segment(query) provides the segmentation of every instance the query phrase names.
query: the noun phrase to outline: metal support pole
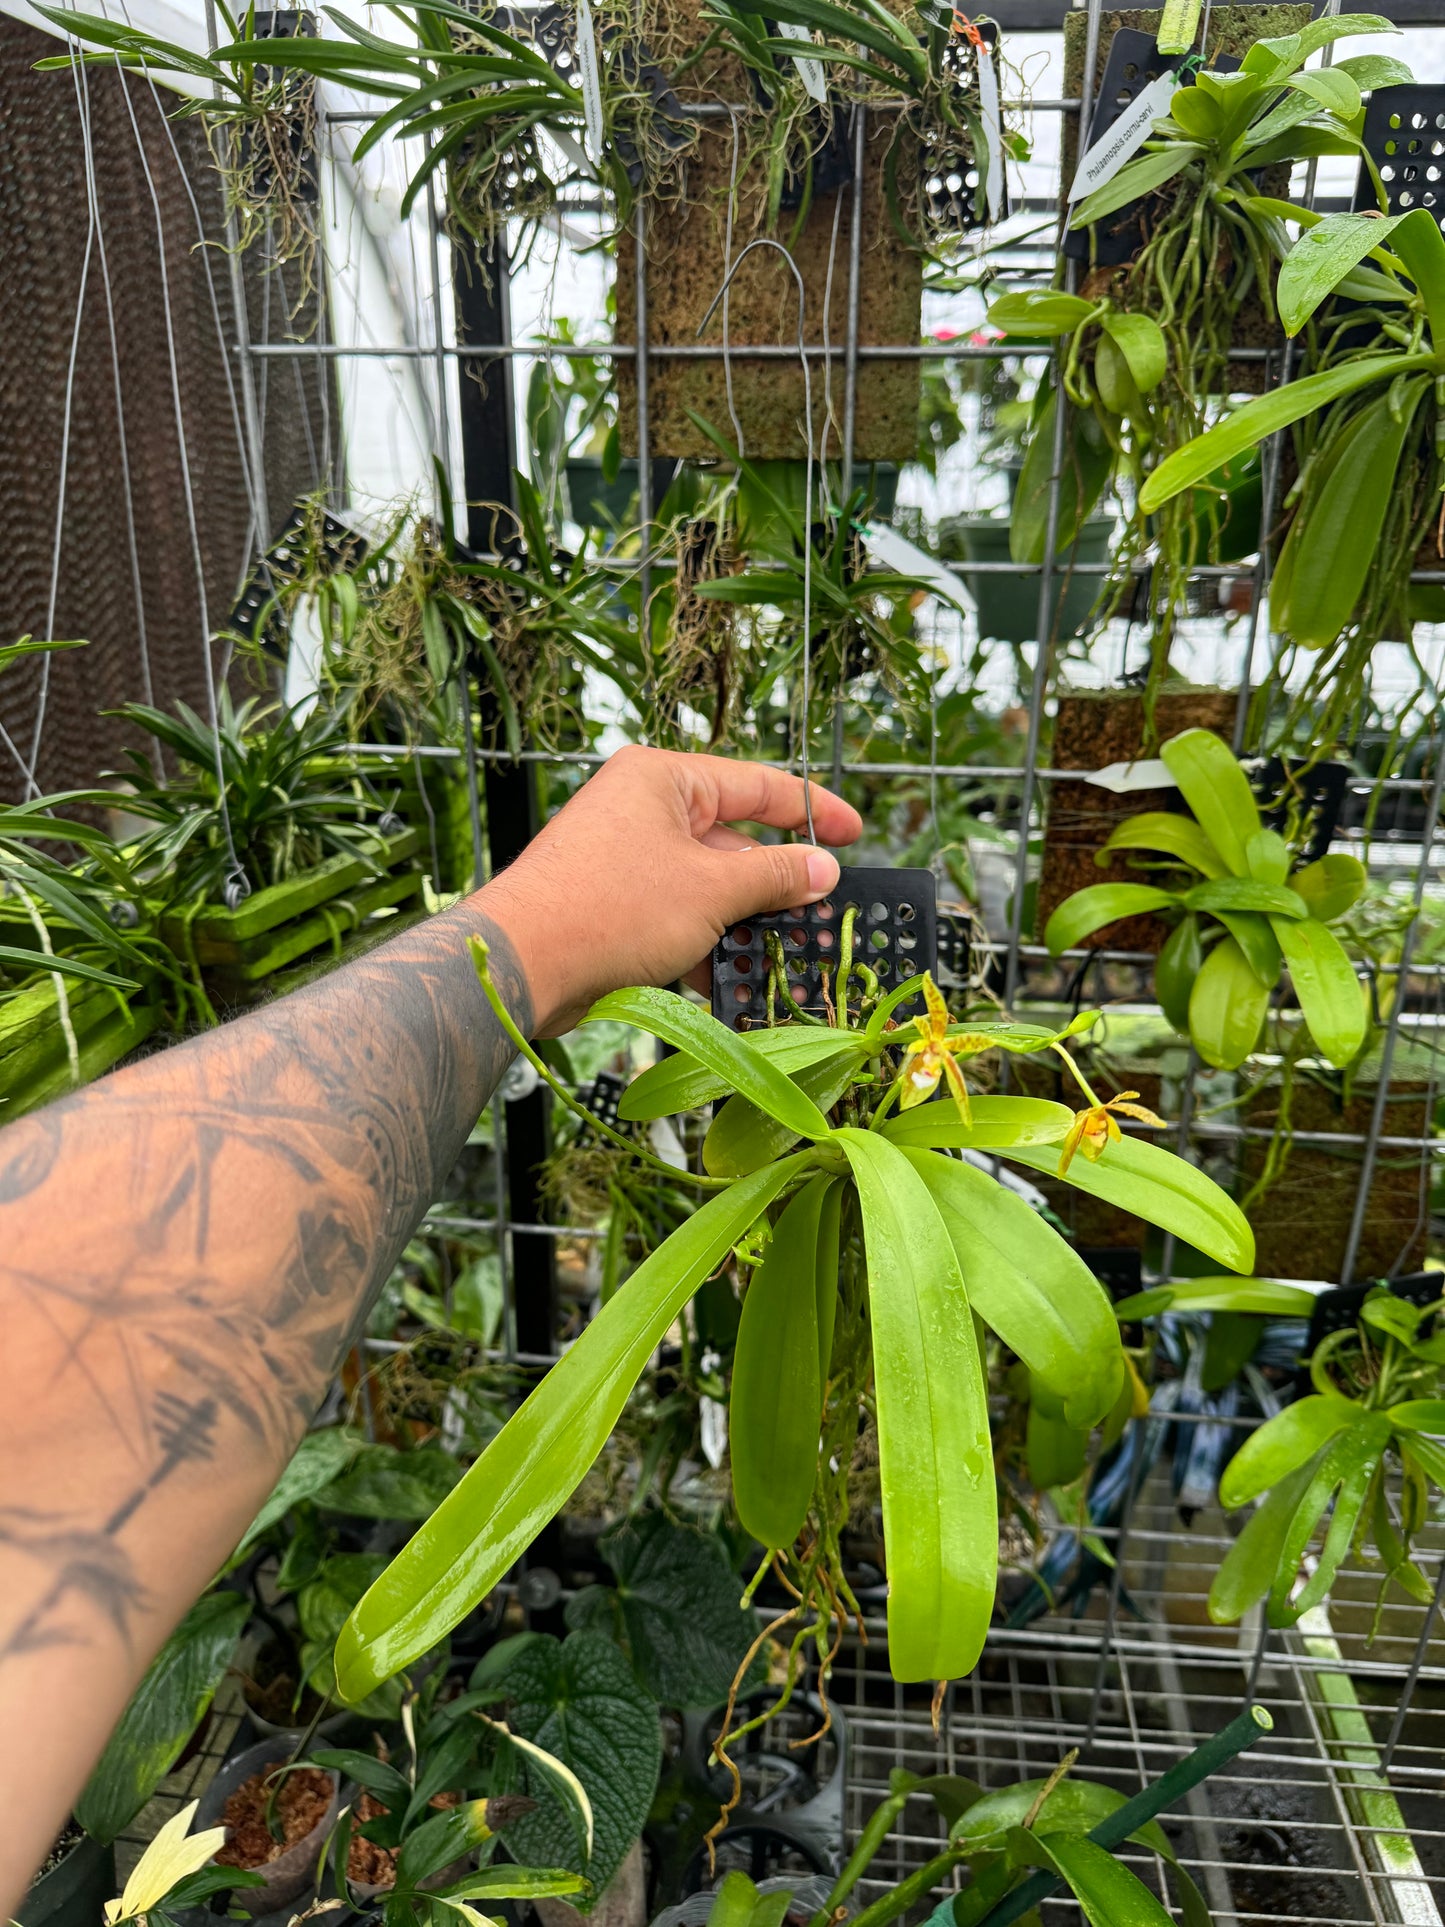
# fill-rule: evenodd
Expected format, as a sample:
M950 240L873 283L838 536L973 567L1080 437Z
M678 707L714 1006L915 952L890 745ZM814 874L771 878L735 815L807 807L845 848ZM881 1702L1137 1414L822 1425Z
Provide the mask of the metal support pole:
M654 510L650 443L648 313L646 274L647 197L639 194L635 217L635 351L639 508L639 552L637 566L639 590L639 644L649 701L653 693L654 671L649 619L652 578L652 550Z
M852 172L845 346L843 443L842 450L842 492L845 502L851 491L854 471L858 377L864 177L866 160L866 110L861 103L854 106Z
M1445 1593L1445 1553L1442 1553L1435 1590L1423 1621L1408 1671L1400 1690L1400 1697L1385 1744L1380 1764L1382 1771L1388 1771L1403 1732L1405 1721L1410 1710L1418 1677L1424 1662Z

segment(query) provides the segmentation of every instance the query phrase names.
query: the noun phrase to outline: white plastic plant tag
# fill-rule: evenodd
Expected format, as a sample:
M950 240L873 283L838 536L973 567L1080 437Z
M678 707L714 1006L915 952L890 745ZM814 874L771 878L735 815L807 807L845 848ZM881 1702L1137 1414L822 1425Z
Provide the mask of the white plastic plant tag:
M962 581L937 560L885 523L870 519L859 527L862 538L870 557L894 573L917 577L928 582L936 593L965 611L975 606Z
M817 102L826 103L827 91L823 64L820 60L797 54L792 57L798 69L800 78L805 91ZM812 45L811 35L805 27L795 22L777 21L778 32L782 37Z
M576 35L578 61L588 145L593 161L601 163L605 147L604 120L598 51L594 20L589 0L577 0Z
M1179 77L1171 71L1160 76L1143 89L1129 108L1105 130L1081 158L1068 194L1070 204L1104 185L1133 157L1147 138L1156 119L1166 115Z
M983 161L987 213L990 221L996 221L1002 212L1004 201L1004 153L999 92L991 48L986 45L977 48L977 62L983 142Z
M1175 781L1163 759L1147 759L1134 762L1117 762L1097 771L1084 774L1082 780L1092 785L1120 794L1149 790L1175 787Z

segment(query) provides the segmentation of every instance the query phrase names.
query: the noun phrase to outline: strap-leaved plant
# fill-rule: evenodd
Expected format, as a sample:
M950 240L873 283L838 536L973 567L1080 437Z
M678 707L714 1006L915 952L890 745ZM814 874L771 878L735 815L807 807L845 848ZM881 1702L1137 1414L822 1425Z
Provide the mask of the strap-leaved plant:
M1256 1048L1276 985L1286 964L1305 1023L1320 1053L1339 1068L1357 1056L1367 1031L1365 995L1348 955L1328 924L1348 911L1364 891L1365 871L1356 858L1332 852L1292 874L1290 849L1279 833L1264 827L1247 778L1227 746L1213 732L1194 728L1163 744L1161 756L1195 816L1146 811L1117 825L1099 854L1099 861L1121 851L1145 853L1142 864L1169 872L1191 871L1199 880L1184 889L1143 882L1104 883L1074 892L1049 917L1044 940L1055 957L1119 918L1146 912L1179 916L1154 968L1156 995L1169 1021L1188 1034L1207 1065L1235 1069Z
M624 1021L668 1043L675 1053L633 1082L621 1106L624 1119L647 1120L719 1102L703 1148L705 1202L618 1290L357 1607L336 1645L338 1689L353 1702L431 1646L477 1604L567 1501L604 1445L640 1373L694 1292L745 1239L764 1250L745 1294L732 1389L733 1479L741 1521L773 1553L800 1599L775 1627L790 1628L795 1661L810 1640L825 1665L853 1602L837 1543L848 1509L847 1478L862 1407L876 1415L888 1567L890 1665L902 1681L955 1678L976 1663L994 1605L998 1526L979 1322L995 1331L1083 1427L1100 1421L1116 1402L1123 1366L1116 1324L1103 1290L1082 1260L1019 1195L953 1152L982 1149L1046 1172L1167 1229L1227 1267L1249 1269L1253 1238L1238 1208L1201 1172L1155 1144L1127 1138L1085 1083L1083 1110L1035 1098L969 1095L962 1066L984 1052L1068 1051L1065 1040L1094 1014L1061 1031L1002 1021L957 1026L927 976L883 993L871 969L852 958L854 911L844 910L831 996L834 1023L793 1021L739 1036L675 992L633 988L602 998L587 1021ZM494 993L483 946L473 945L483 983L508 1033L548 1076ZM928 1015L897 1026L892 1012L923 992ZM790 1003L779 969L772 971L775 1008Z

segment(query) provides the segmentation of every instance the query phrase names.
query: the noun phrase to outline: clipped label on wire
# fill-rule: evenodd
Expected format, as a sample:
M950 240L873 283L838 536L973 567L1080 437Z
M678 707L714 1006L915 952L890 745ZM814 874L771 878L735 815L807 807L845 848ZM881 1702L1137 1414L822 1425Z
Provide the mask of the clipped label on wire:
M1171 70L1149 83L1130 106L1091 145L1080 160L1067 198L1070 204L1103 186L1136 154L1150 134L1154 121L1167 115L1179 76Z
M973 602L962 582L936 559L904 537L889 525L875 520L870 520L860 525L860 534L870 557L891 571L927 581L934 592L963 610L972 609Z
M1097 771L1084 773L1081 779L1091 785L1119 794L1175 787L1175 779L1162 759L1146 759L1132 762L1117 762Z
M817 102L825 103L827 99L826 80L822 61L799 54L792 55L805 91ZM809 30L798 23L780 20L776 23L780 36L809 45L813 45Z
M604 119L598 50L593 16L589 0L577 0L576 36L579 71L588 144L593 161L601 163L605 150Z

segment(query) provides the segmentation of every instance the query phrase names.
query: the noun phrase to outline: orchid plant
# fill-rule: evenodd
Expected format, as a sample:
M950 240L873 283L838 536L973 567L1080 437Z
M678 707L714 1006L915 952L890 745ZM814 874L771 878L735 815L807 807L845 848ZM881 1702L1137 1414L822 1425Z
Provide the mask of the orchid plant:
M857 1611L839 1549L861 1412L877 1424L888 1575L890 1664L900 1681L942 1680L968 1673L978 1658L993 1609L999 1537L980 1326L993 1330L1082 1429L1101 1421L1121 1396L1125 1374L1116 1321L1093 1272L1025 1200L967 1157L980 1150L1050 1174L1166 1228L1228 1268L1250 1269L1253 1237L1238 1208L1206 1175L1154 1143L1115 1134L1109 1109L1084 1085L1084 1119L1062 1102L967 1091L963 1068L988 1053L1058 1051L1097 1014L1086 1013L1061 1032L1005 1019L954 1026L926 975L886 990L852 954L855 908L843 907L830 1022L785 1021L737 1035L678 993L632 988L602 998L585 1021L628 1023L673 1046L625 1092L622 1119L643 1121L717 1104L694 1182L705 1200L616 1292L356 1608L336 1644L338 1692L353 1703L434 1643L479 1601L566 1502L604 1445L640 1372L695 1290L726 1263L747 1277L731 1391L732 1477L740 1520L769 1552L758 1571L777 1570L797 1597L768 1630L789 1637L792 1675L811 1643L824 1676L844 1624ZM523 1038L491 983L485 945L472 943L478 974L502 1025L564 1103L576 1101ZM629 1154L678 1178L632 1139L613 1134ZM899 1021L899 1007L923 994L926 1015ZM950 1093L924 1102L947 1077Z

